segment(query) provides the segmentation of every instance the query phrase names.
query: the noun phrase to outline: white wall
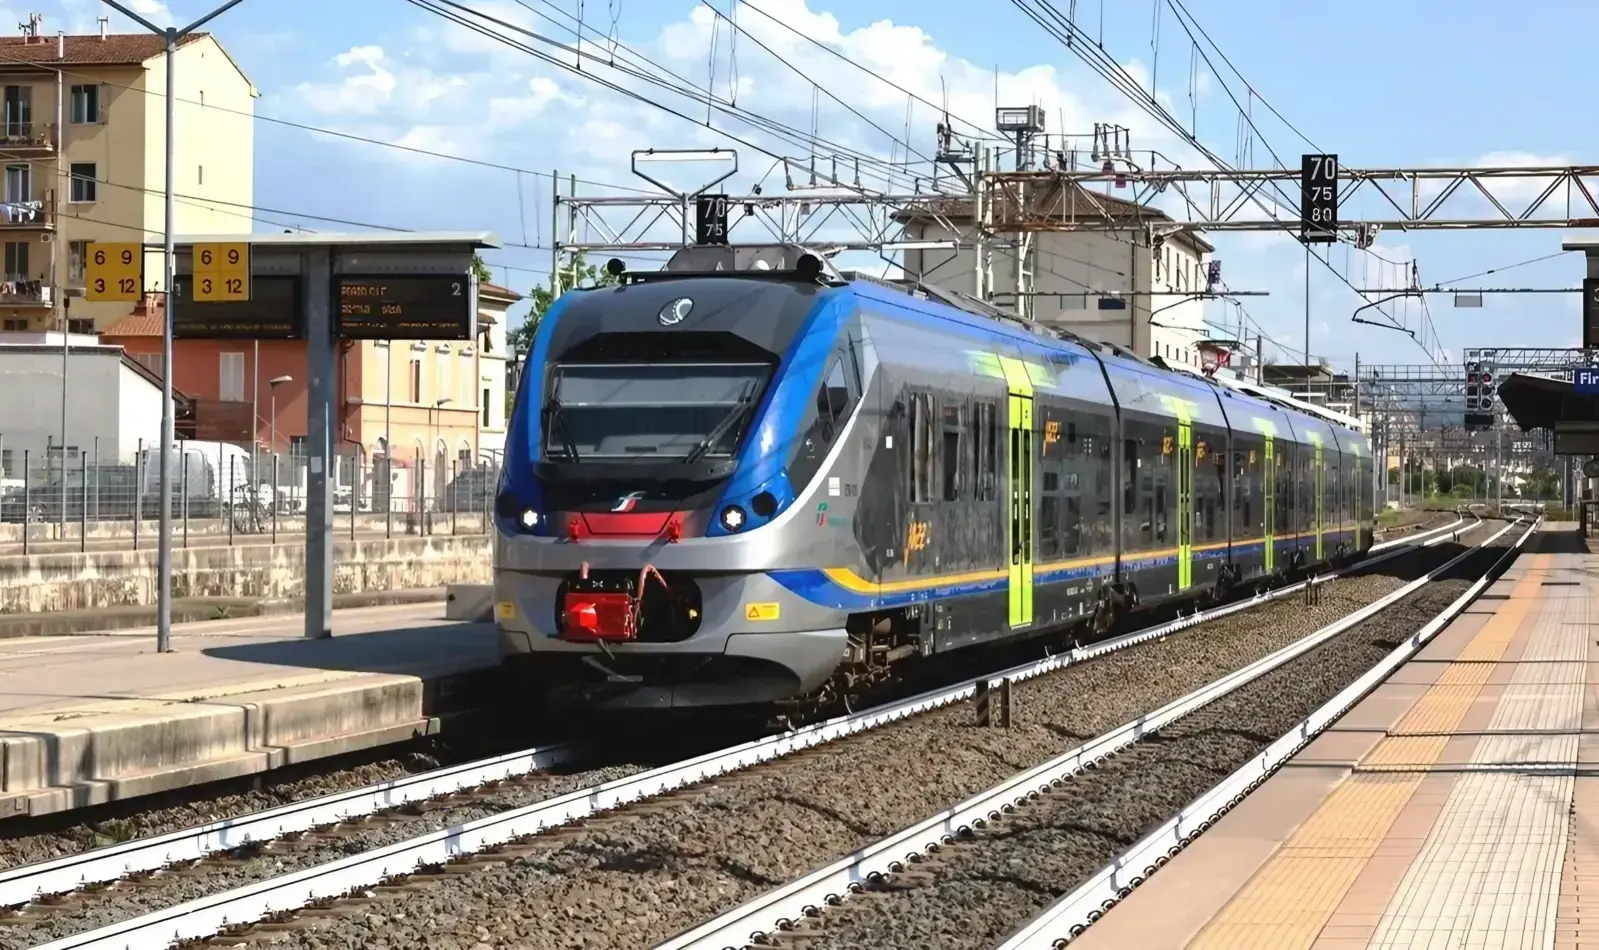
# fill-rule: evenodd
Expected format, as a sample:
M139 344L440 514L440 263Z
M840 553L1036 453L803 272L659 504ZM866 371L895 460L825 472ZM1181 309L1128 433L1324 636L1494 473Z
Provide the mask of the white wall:
M45 468L47 446L60 443L62 414L62 355L59 346L0 345L0 435L4 440L4 449L12 453L14 471L20 476L24 450L32 453L29 462L37 471ZM66 393L67 409L66 444L82 453L95 453L98 438L99 457L106 462L117 461L120 390L119 374L122 369L120 347L98 346L69 350ZM159 401L154 411L159 420Z
M137 451L141 438L145 447L159 445L162 396L161 388L123 363L118 378L117 427L118 455L123 458L132 458Z

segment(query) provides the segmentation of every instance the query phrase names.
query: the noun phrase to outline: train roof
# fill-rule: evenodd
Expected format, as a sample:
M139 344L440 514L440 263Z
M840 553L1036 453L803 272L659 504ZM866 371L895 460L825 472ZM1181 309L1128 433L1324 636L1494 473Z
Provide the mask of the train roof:
M1214 378L1143 357L1115 344L1093 340L1029 319L966 294L912 278L886 278L855 271L838 271L822 256L791 244L768 247L703 249L713 252L711 256L674 256L671 267L658 272L629 272L628 281L710 277L772 281L795 281L845 287L864 299L890 301L890 295L905 295L935 311L942 309L978 319L967 324L974 327L988 321L993 331L1050 347L1077 347L1094 352L1113 370L1134 370L1185 390L1242 397L1261 409L1272 407L1351 431L1364 432L1361 420L1297 399L1282 391L1225 378ZM789 262L809 252L819 266L807 274L797 264L790 270Z

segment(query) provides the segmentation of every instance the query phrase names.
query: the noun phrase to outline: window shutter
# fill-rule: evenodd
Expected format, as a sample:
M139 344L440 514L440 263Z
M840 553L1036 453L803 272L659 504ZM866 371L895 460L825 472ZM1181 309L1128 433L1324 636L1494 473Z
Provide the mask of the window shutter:
M99 86L97 106L97 115L96 119L99 124L106 124L107 118L110 89L110 85L102 82Z

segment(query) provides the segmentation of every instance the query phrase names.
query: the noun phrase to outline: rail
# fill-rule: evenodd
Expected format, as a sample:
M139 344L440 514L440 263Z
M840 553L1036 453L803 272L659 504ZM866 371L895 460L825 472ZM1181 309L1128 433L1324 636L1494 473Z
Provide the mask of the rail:
M1417 547L1457 538L1464 520L1412 537L1343 571L1320 575L1224 607L1198 611L1177 620L787 733L750 742L204 898L54 941L37 950L132 950L168 947L173 941L209 938L227 929L299 908L576 820L971 698L979 685L1028 680L1092 658L1172 634L1285 597L1353 571L1363 571ZM564 745L509 754L68 857L0 872L0 906L10 906L221 852L278 835L354 819L424 798L543 768L582 754L576 747Z
M1034 918L1000 946L997 950L1054 950L1082 932L1215 822L1370 692L1470 605L1493 580L1497 569L1518 552L1544 520L1539 516L1507 552L1456 600L1361 677L1284 734L1262 753L1211 789L1080 886Z
M931 850L993 819L1050 787L1315 648L1404 599L1475 552L1473 548L1393 592L1299 640L1035 768L1024 771L950 809L859 850L837 862L772 891L657 946L656 950L733 950L747 946L759 936L788 930L792 924L846 898L853 890L882 875L898 871ZM1489 545L1514 527L1512 523L1482 543Z

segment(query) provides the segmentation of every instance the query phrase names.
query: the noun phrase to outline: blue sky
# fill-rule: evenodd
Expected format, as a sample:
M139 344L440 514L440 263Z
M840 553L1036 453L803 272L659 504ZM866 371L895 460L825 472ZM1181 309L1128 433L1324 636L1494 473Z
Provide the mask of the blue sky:
M1355 167L1471 165L1501 153L1517 164L1565 164L1599 152L1599 131L1569 119L1594 59L1583 31L1549 26L1585 22L1575 1L1557 0L1522 18L1481 0L1349 1L1337 7L1248 0L1184 0L1188 9L1252 87L1309 138ZM490 43L401 0L246 0L212 26L262 91L259 114L530 170L561 169L594 181L632 184L626 154L633 146L698 147L719 141L713 134L518 52ZM1010 3L994 2L974 21L973 5L936 0L757 0L762 5L936 102L942 81L963 117L989 124L996 66L1008 99L1043 101L1076 132L1102 119L1132 126L1135 148L1178 154L1177 144ZM264 208L410 228L490 228L512 243L548 244L550 180L262 124L257 133L256 202ZM708 7L691 0L469 0L468 5L569 41L560 13L582 11L586 25L621 42L703 84L712 69ZM1556 253L1562 240L1589 234L1543 230L1383 234L1376 250L1394 266L1340 248L1332 261L1358 284L1401 282L1413 256L1425 285ZM1429 316L1447 350L1496 345L1573 345L1579 334L1575 295L1491 295L1481 310L1454 309L1447 294L1392 310L1395 318L1415 328ZM1214 235L1229 286L1272 293L1243 303L1255 323L1297 353L1304 343L1304 256L1291 238ZM1104 48L1120 62L1154 73L1175 114L1189 119L1189 42L1170 13L1161 18L1159 54L1152 47L1153 4L1105 2ZM1318 264L1312 267L1312 351L1338 362L1423 363L1426 355L1403 334L1349 323L1360 298ZM726 24L717 26L716 89L729 91L735 54L741 104L797 127L810 128L813 86L743 38L730 55ZM906 97L744 10L739 23L767 40L824 88L861 109L897 138L906 126ZM1238 113L1214 81L1205 81L1196 101L1198 136L1229 162L1236 158ZM823 135L885 159L904 148L823 98ZM1470 283L1504 286L1574 286L1582 277L1580 255L1567 255ZM543 279L549 252L509 247L487 255L499 278L522 290ZM1269 164L1267 144L1293 166L1308 145L1257 105L1256 167ZM36 0L28 10L46 13L45 29L93 29L94 0ZM931 151L933 114L917 106L909 142L918 153ZM160 22L185 21L205 8L185 0L166 9L138 0ZM1100 0L1076 0L1079 26L1099 35ZM278 213L269 217L326 231L335 225ZM1237 312L1218 302L1207 313L1216 322L1237 321ZM732 120L720 125L771 142ZM756 153L744 149L743 166L757 168ZM734 0L711 0L725 14Z

